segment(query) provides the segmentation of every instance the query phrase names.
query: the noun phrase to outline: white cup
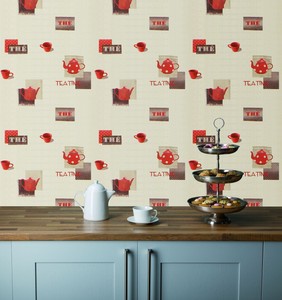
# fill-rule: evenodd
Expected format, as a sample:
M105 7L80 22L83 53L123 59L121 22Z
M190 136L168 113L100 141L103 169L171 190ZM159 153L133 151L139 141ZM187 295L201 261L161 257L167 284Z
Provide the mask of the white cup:
M157 210L152 207L148 206L136 206L134 207L133 208L133 213L135 221L135 222L140 223L149 223L153 221L156 218L157 214Z

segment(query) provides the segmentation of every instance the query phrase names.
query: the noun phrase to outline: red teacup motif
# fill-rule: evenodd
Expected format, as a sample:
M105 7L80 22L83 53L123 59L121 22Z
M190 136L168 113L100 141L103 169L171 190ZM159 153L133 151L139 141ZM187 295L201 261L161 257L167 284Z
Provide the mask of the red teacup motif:
M134 44L134 47L138 49L139 52L144 52L146 49L146 43L144 42L139 42L136 44Z
M45 133L41 135L40 134L40 138L44 140L44 142L49 143L52 141L52 134L50 133Z
M234 52L238 52L240 49L240 43L236 42L231 42L233 43L228 44L228 47Z
M2 77L5 79L12 78L14 75L10 70L4 69L2 70L1 71Z
M138 134L134 135L134 138L138 140L138 142L143 143L145 142L146 138L146 134L144 133L136 133Z
M201 168L202 164L195 160L190 160L189 163L191 170L195 170L199 168Z
M190 71L189 69L189 74L192 80L193 79L200 78L202 75L198 70L192 69Z
M13 168L14 165L9 161L7 160L2 160L1 162L2 168L5 170L9 170L7 169Z
M237 143L240 139L240 134L238 133L230 133L232 134L228 135L228 138L232 140L232 142Z
M98 69L96 70L95 71L96 77L99 79L106 78L108 76L108 72L107 74L104 70Z
M50 52L52 49L52 43L48 42L44 42L43 44L40 44L40 47L44 49L45 52Z
M108 164L106 163L102 160L96 160L95 162L96 168L99 170L103 170L101 169L107 168Z

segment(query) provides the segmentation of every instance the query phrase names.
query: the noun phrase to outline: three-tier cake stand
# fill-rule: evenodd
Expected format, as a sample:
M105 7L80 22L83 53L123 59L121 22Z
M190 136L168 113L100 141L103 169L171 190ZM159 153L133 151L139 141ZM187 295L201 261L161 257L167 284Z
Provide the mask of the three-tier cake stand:
M205 222L212 225L215 224L229 224L231 221L225 214L238 212L245 208L248 202L236 197L227 197L220 194L220 185L227 183L233 183L238 181L243 177L243 172L235 170L220 169L220 156L226 154L230 154L234 153L238 150L239 146L235 144L224 144L220 143L220 130L225 126L225 122L221 117L214 120L213 124L217 131L217 139L216 143L198 145L199 151L206 154L216 155L217 159L217 168L213 169L199 170L193 172L193 175L196 180L203 183L215 185L216 187L216 195L212 196L199 196L188 199L188 203L191 208L205 213L209 213L210 215L204 218ZM207 202L211 202L211 205L196 204L198 199L211 199L211 201L205 201ZM230 204L227 205L221 204L229 202ZM236 202L236 205L231 204Z

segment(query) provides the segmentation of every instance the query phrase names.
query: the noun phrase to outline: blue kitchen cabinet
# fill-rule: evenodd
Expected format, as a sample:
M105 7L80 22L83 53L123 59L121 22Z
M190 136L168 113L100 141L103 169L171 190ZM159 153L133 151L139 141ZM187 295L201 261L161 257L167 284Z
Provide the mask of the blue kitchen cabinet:
M3 300L12 300L12 271L11 250L11 242L0 242L0 299Z
M89 241L73 242L69 241L51 242L38 241L36 242L14 242L12 247L13 259L13 285L14 289L13 300L91 300L109 300L126 299L130 300L137 299L137 278L134 272L137 268L136 264L137 242L111 242Z
M282 286L281 282L282 274L282 242L264 242L263 261L263 279L262 300L276 300L282 299Z
M138 299L155 300L207 300L205 299L214 300L222 299L235 300L257 300L261 299L261 284L263 243L259 242L140 242L138 248ZM276 297L265 298L265 300L274 299L281 299ZM281 262L280 264L280 279L281 277Z

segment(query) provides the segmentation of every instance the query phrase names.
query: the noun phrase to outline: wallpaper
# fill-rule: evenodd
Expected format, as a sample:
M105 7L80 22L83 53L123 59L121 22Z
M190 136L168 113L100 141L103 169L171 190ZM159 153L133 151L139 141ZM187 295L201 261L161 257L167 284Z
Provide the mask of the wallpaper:
M196 170L217 168L217 156L199 152L198 145L220 142L229 145L235 144L240 147L235 153L220 156L220 168L243 171L241 181L221 185L221 193L247 200L250 206L280 206L282 187L280 176L281 150L281 102L280 81L282 34L281 1L248 0L80 0L2 0L0 24L1 49L0 54L0 124L1 128L0 153L1 164L0 177L1 196L0 205L73 206L75 194L84 190L96 180L108 189L116 191L109 203L115 205L185 206L190 197L217 193L213 184L198 182L192 174ZM83 195L77 200L83 204Z

